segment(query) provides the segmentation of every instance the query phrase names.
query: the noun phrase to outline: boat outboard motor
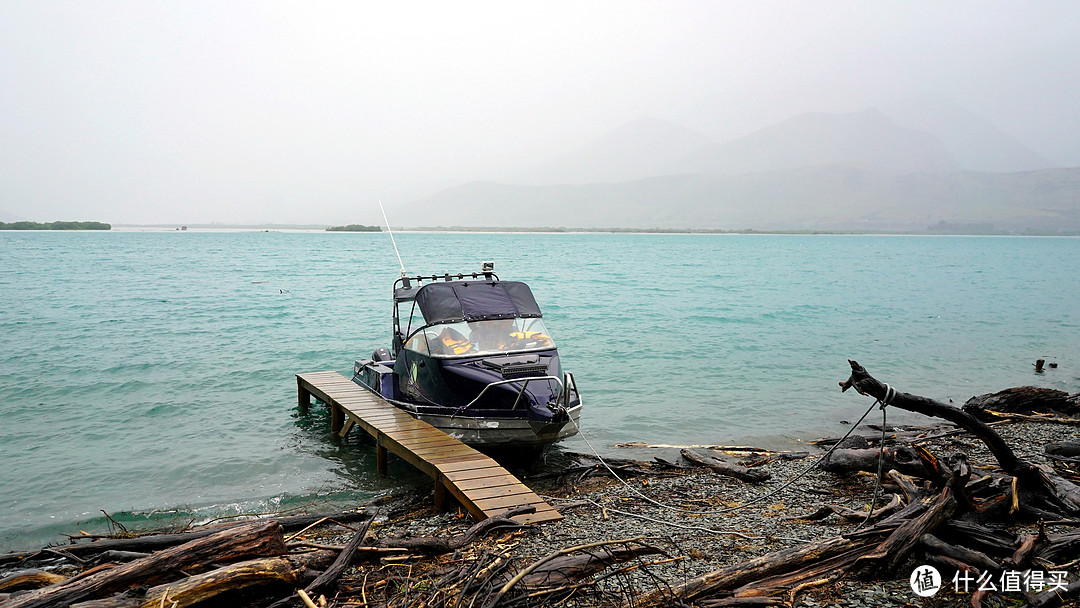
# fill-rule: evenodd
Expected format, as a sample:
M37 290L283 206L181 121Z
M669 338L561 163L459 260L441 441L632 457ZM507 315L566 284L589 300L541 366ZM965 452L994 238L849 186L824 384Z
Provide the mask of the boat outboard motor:
M373 352L372 359L377 362L392 361L393 358L388 348L384 347L380 347Z

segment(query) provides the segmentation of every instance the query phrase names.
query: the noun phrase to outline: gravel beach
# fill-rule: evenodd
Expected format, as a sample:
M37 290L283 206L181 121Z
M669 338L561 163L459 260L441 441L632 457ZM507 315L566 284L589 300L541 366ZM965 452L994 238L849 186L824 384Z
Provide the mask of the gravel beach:
M636 606L639 598L751 559L857 531L873 498L875 474L867 473L834 474L816 466L825 450L809 444L801 458L754 452L746 459L765 462L752 468L769 472L770 478L759 483L739 481L680 460L678 449L627 448L624 459L608 459L611 468L589 454L555 453L543 467L521 477L564 515L563 521L533 527L503 528L447 551L427 551L415 543L433 539L462 538L476 523L459 506L441 512L434 509L431 485L404 488L359 507L374 517L363 543L367 557L354 560L337 581L337 593L325 598L327 606L451 606L489 603L500 586L568 548L579 547L568 555L588 558L581 545L603 545L605 550L635 552L575 579L559 577L581 564L537 571L546 579L507 586L516 594L503 599L513 606ZM972 605L973 590L956 591L948 573L933 597L918 597L909 581L923 554L918 548L910 559L879 580L857 579L834 570L803 585L744 606L782 605L796 607L843 606L854 608L897 606L943 607ZM1037 422L996 424L997 431L1020 457L1038 464L1050 464L1043 451L1047 443L1077 440L1077 426ZM941 461L962 452L973 469L972 480L996 468L996 462L982 443L968 434L958 433L918 442ZM287 536L293 550L341 548L355 535L355 528L332 520ZM1013 592L992 594L980 603L985 607L1023 606L1032 598ZM1001 524L1012 520L1002 515L988 525L1015 534L1035 532L1035 522ZM232 597L229 605L270 606L274 599L264 596ZM41 568L67 577L84 569L69 562ZM1074 522L1047 525L1048 533L1075 532ZM1075 564L1067 564L1066 583L1075 582L1080 576ZM880 431L860 427L856 433L873 440ZM705 608L719 607L706 597L691 604ZM284 587L276 597L288 597L296 590ZM467 583L481 571L480 587ZM885 495L874 501L879 508L891 498ZM823 506L840 512L821 517ZM352 519L366 519L363 513L351 512Z
M561 511L565 520L485 541L493 547L511 547L510 557L519 568L563 548L597 542L636 538L663 551L663 555L641 559L649 563L680 558L638 569L633 575L610 581L613 587L598 595L602 598L638 594L677 583L767 553L855 531L861 522L844 520L834 515L818 522L800 519L827 504L865 512L870 503L874 485L872 474L837 475L813 466L824 452L810 445L810 457L798 460L778 460L762 465L772 476L764 483L745 483L698 468L651 476L636 476L620 481L609 476L580 479L581 474L527 482ZM797 593L793 606L939 606L970 605L970 594L958 594L947 588L934 598L917 598L907 577L917 564L913 562L893 580L868 581L843 579ZM378 537L447 536L462 533L472 522L457 512L436 514L427 506L426 491L412 494L410 506L386 505L387 512L406 510L408 514L379 517L371 533ZM1038 463L1049 463L1042 451L1047 442L1077 440L1076 426L1040 423L1009 423L996 428L1019 455ZM922 444L940 458L962 451L975 467L994 467L993 459L980 441L963 433ZM628 458L649 460L661 450L628 449ZM857 432L872 439L877 431L860 428ZM784 489L776 490L796 476L798 480ZM362 578L364 569L355 569L351 576ZM998 599L992 598L983 605L994 606ZM1069 580L1079 576L1074 569ZM579 605L591 604L585 597Z

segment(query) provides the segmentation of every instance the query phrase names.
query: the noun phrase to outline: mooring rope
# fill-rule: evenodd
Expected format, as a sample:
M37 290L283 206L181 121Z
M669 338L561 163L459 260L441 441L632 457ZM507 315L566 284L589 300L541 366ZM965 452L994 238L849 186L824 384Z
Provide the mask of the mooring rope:
M834 444L822 457L805 469L771 492L753 499L743 504L718 510L702 511L689 510L662 503L645 495L615 472L612 468L603 458L582 431L576 420L571 419L577 429L579 434L589 447L593 454L614 478L640 498L658 507L674 512L690 515L712 515L725 513L745 508L777 495L826 460L838 447L842 442L848 438L876 406L880 404L883 412L885 404L896 394L887 384L886 400L875 401L843 437ZM879 455L879 481L880 477L881 461ZM555 499L559 500L571 500L569 499Z
M878 466L872 498L869 510L866 517L859 525L855 527L854 531L861 529L872 517L880 491L884 460L884 448L886 436L887 425L886 406L892 401L897 392L886 382L886 391L885 396L876 401L874 405L880 404L880 409L882 413L881 436L879 443L879 449Z

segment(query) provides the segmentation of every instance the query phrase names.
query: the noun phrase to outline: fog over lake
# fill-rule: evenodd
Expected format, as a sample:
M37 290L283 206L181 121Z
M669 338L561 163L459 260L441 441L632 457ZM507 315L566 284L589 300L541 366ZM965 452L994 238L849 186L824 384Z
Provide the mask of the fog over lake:
M591 214L507 214L497 225L595 226L622 210L630 227L797 228L812 227L906 229L940 221L1021 230L1071 226L1080 177L1060 170L1080 167L1080 122L1074 108L1080 85L1080 14L1073 3L952 2L908 4L845 2L550 2L535 6L491 2L391 4L258 2L157 4L122 0L110 3L3 3L0 14L0 221L100 220L118 224L175 223L379 223L378 198L402 225L486 225L494 210L531 205L556 209L598 201ZM731 210L771 199L769 213L750 217ZM961 208L941 210L942 192L964 191ZM763 185L739 180L772 171L781 173ZM594 184L625 184L621 190L573 191ZM638 182L694 174L692 181ZM1049 189L1064 193L1059 201L1038 198ZM1009 192L981 208L987 193ZM477 184L506 186L497 196ZM660 213L674 200L679 212Z

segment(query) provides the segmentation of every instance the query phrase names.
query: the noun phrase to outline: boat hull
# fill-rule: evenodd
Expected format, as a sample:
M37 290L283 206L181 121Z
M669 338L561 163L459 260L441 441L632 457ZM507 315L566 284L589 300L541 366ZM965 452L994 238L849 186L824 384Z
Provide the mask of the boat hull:
M566 409L566 416L560 419L546 420L530 419L526 408L514 411L494 410L461 409L417 404L401 400L397 394L391 366L382 361L356 361L352 380L360 386L378 395L400 409L444 432L449 436L477 449L505 452L523 451L534 452L578 433L578 426L582 408L580 397Z
M569 418L566 422L545 424L521 418L484 417L426 413L419 412L399 403L394 404L419 419L442 431L451 437L471 446L481 448L507 449L524 448L541 448L577 434L580 415L582 407L580 403L566 410Z

